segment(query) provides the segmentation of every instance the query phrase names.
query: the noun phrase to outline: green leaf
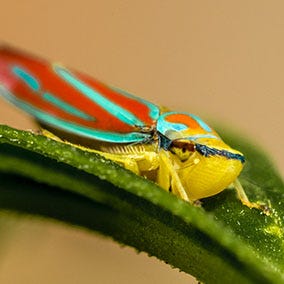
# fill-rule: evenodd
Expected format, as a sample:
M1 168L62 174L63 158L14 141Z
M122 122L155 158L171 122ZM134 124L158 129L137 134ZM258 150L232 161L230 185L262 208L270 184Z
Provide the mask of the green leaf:
M251 200L268 202L273 210L270 217L255 209L247 209L236 197L234 191L228 189L214 197L204 199L202 208L195 207L177 198L151 182L128 171L96 154L82 151L69 145L51 140L43 136L13 129L6 126L0 126L0 208L20 212L48 217L89 229L111 237L121 243L135 247L138 251L144 251L196 277L206 283L284 283L284 250L283 229L284 212L283 208L284 196L283 183L264 154L253 146L239 140L230 134L225 140L245 153L248 162L240 179Z

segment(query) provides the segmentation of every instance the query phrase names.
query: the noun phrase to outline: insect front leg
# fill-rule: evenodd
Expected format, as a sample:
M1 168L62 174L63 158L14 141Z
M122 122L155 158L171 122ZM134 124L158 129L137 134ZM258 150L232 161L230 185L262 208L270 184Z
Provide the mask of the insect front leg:
M171 158L170 159L170 154L169 152L164 150L160 150L159 154L160 160L160 166L158 170L158 172L157 183L163 188L167 190L171 189L173 193L174 194L181 197L184 200L190 202L190 200L178 175Z
M258 209L262 211L267 215L270 215L271 211L271 210L267 205L263 204L255 203L256 202L251 202L248 198L239 180L237 179L233 182L232 186L236 189L238 197L242 203L243 204L248 207L250 208L254 208Z

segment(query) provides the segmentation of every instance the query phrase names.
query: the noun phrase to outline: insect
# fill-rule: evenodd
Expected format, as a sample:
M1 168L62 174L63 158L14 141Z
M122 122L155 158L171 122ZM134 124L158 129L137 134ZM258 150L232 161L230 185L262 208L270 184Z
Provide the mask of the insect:
M59 137L77 145L81 145L110 159L139 175L147 177L153 180L164 189L191 203L196 203L200 199L218 194L230 185L234 186L242 203L251 208L259 208L258 204L250 202L237 178L242 170L244 165L245 159L242 153L228 146L215 131L196 115L185 112L170 111L116 88L110 87L87 75L64 67L59 64L51 64L47 61L18 50L3 46L0 50L0 93L7 100L36 118L52 138Z

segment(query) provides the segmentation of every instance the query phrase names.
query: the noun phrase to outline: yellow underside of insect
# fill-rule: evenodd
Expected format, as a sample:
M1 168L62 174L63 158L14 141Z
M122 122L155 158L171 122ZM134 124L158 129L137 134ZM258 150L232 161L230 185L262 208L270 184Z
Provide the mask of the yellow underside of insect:
M42 130L43 134L48 137L74 146L87 151L99 154L119 164L138 175L151 179L164 189L171 192L186 201L193 203L200 199L215 195L232 185L236 190L239 198L243 204L251 208L256 208L261 209L260 205L249 201L242 186L237 178L243 167L241 161L220 156L215 156L205 157L196 151L190 154L186 161L182 161L178 156L171 152L163 149L158 149L158 144L140 144L136 145L108 144L98 144L98 149L92 149L64 141L46 130Z

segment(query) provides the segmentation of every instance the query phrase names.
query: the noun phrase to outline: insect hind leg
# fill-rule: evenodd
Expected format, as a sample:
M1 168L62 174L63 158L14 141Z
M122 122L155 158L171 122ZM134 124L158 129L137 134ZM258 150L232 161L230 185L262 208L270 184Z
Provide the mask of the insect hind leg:
M120 155L112 153L109 153L86 147L66 141L63 140L51 132L45 129L41 129L41 133L45 136L56 141L70 145L80 149L86 151L99 154L100 155L107 159L111 160L119 164L125 168L133 172L139 176L140 172L137 162L133 159L125 155Z

